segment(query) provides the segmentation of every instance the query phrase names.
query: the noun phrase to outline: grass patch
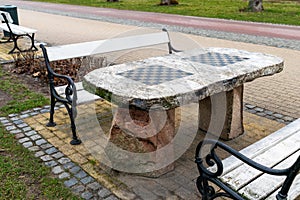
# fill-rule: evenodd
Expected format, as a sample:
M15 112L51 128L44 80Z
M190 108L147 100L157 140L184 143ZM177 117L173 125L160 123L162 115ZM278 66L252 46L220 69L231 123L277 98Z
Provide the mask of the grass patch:
M13 135L8 133L0 123L0 199L27 199L25 200L42 199L48 200L57 199L81 199L76 196L68 189L63 185L62 181L54 177L51 173L50 169L43 165L40 159L33 156L33 153L26 149L15 140ZM9 98L8 102L0 108L0 116L5 116L11 113L18 113L22 111L49 104L49 100L41 94L36 93L31 91L26 87L18 82L18 78L4 71L0 65L0 88L1 92L6 94Z
M14 77L7 72L6 73L0 65L0 90L10 96L12 98L4 106L0 107L0 116L5 116L12 113L17 113L37 107L43 106L44 105L49 104L49 99L45 97L41 94L37 94L37 93L31 91L22 84L18 83L18 79Z
M230 19L248 21L274 23L281 24L300 25L300 5L299 1L275 0L265 0L263 3L265 9L262 13L243 12L239 11L247 7L248 1L238 0L179 0L179 5L167 6L159 6L160 0L120 0L120 2L106 2L106 0L38 0L36 1L68 4L81 5L108 8L113 8L127 10L146 11L153 12L177 14L181 15L205 17L216 18Z
M51 177L50 169L46 167L41 163L40 159L34 157L31 152L20 145L16 141L13 137L13 135L9 134L0 126L0 181L0 199L24 199L28 200L33 199L79 199L70 192L63 184L60 180Z

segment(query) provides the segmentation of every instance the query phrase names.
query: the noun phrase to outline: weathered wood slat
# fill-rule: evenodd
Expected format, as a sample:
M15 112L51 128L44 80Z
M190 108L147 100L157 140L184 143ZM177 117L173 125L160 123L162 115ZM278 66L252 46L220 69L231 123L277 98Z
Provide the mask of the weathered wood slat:
M287 200L294 200L298 197L300 197L300 172L296 177L289 191L290 191L288 195ZM265 199L268 200L272 200L276 199L276 195L278 194L279 190L280 189L278 189L267 198Z
M254 157L253 160L259 163L268 167L272 167L276 165L286 158L293 154L295 152L299 150L300 138L300 131L297 132L285 139L276 144L274 144L268 149L264 151L260 154ZM263 173L245 164L242 164L237 168L221 177L221 180L231 185L233 189L238 190L242 187L246 185L257 177Z
M287 177L283 176L275 176L267 174L263 174L263 175L259 177L241 189L240 188L239 193L252 200L263 199L267 197L271 194L275 192L278 188L280 188L283 183L285 178ZM300 150L299 150L290 157L280 163L275 167L273 168L279 169L283 169L291 166L297 159L300 155ZM276 156L275 154L274 157Z
M300 154L300 119L297 120L281 129L240 151L243 154L255 161L268 167L271 167L275 169L281 169L290 167L297 159ZM251 167L232 156L223 161L225 169L221 179L222 181L227 183L235 190L249 199L257 200L260 199L276 199L276 196L286 176L276 176L265 174ZM300 195L300 172L295 179L289 191L288 199L294 199Z
M207 198L211 196L216 197L229 195L235 199L247 199L256 200L275 199L278 193L284 198L287 194L287 199L294 200L300 198L300 173L299 169L300 149L300 118L290 124L240 151L241 155L225 144L212 140L207 140L207 144L215 143L219 148L232 153L232 156L222 161L222 164L216 161L215 165L206 171L202 160L197 157L201 152L198 151L203 143L198 143L196 154L196 160L200 174L197 184L199 190L203 197ZM203 185L207 185L206 176L212 182L218 185L221 190L215 194L209 190L207 191ZM220 177L215 177L215 174L222 173ZM216 152L212 151L210 155L212 155ZM204 158L211 159L209 156ZM217 163L220 167L217 169ZM251 167L246 163L250 163ZM259 170L254 169L259 168Z
M292 123L291 123L279 130L264 138L245 148L240 151L242 154L252 159L253 158L284 140L299 131L300 131L300 119L297 119L297 120ZM239 160L232 156L231 156L223 160L224 168L223 175L225 175L229 172L233 170L243 164L243 162Z

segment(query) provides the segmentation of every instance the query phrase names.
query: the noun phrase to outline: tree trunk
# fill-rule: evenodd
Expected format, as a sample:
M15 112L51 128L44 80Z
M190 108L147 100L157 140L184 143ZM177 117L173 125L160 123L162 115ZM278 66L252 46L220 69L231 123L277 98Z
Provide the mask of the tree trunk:
M256 12L260 12L264 10L263 5L263 0L249 0L248 9L249 11Z
M161 5L169 5L173 4L174 5L178 4L178 1L176 0L161 0L160 6Z

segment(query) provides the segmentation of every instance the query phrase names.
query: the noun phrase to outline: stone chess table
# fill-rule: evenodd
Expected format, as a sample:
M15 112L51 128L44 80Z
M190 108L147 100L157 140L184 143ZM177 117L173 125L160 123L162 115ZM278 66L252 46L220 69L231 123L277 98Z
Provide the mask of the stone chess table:
M283 60L276 56L225 48L205 48L176 53L158 57L154 57L143 60L97 69L84 76L83 85L85 89L117 105L118 109L114 116L110 139L114 139L121 133L135 138L139 147L146 152L152 152L161 148L170 142L175 135L175 108L191 103L199 102L199 117L198 121L199 129L216 134L224 139L231 139L244 133L242 119L243 103L243 84L260 77L276 74L283 70ZM171 165L157 173L170 170ZM161 127L149 126L154 124ZM167 118L162 120L160 116ZM159 124L164 121L163 125Z

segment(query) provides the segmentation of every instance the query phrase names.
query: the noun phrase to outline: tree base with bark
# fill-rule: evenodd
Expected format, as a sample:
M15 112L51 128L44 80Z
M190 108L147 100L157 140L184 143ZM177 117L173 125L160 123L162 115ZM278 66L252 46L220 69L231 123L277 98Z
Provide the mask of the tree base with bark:
M263 5L263 0L249 0L248 6L248 10L254 12L260 12L264 10Z
M180 3L176 0L161 0L160 6L161 5L176 5Z

